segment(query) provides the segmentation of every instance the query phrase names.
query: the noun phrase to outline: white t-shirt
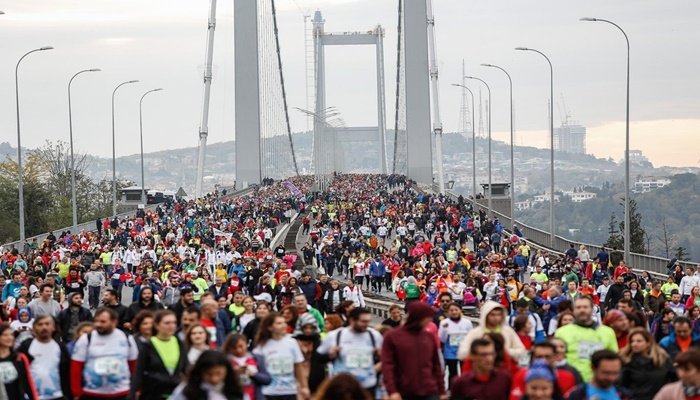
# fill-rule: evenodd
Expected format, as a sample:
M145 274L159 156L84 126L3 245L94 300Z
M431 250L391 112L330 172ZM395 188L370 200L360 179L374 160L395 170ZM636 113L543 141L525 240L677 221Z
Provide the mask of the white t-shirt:
M32 356L33 360L30 366L30 369L37 391L40 400L63 398L63 394L61 386L60 369L61 350L59 345L54 339L47 343L43 343L35 339L31 343L27 352Z
M266 367L272 378L271 383L263 387L262 391L265 396L271 396L294 395L297 393L297 387L295 373L295 365L304 362L304 357L297 342L288 335L283 338L278 340L272 339L268 340L264 345L256 347L253 351L254 354L264 357Z
M371 388L377 385L377 378L374 368L374 351L381 349L382 343L382 336L375 330L371 328L364 332L359 333L349 328L342 328L329 333L317 350L319 354L327 354L332 347L338 345L338 334L340 334L340 341L339 345L340 349L339 355L333 362L333 375L342 372L347 372L353 375L359 382L363 388ZM374 349L371 336L374 337Z
M84 391L86 395L108 395L115 396L128 394L130 387L130 373L128 361L136 361L138 354L138 348L132 336L127 336L124 332L115 329L112 333L105 335L100 335L96 331L91 333L92 337L88 347L88 335L81 336L75 344L72 360L85 363L83 370Z

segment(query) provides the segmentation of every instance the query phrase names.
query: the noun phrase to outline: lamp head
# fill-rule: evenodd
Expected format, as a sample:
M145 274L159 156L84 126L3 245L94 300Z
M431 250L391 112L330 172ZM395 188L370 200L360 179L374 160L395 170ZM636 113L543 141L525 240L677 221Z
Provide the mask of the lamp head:
M469 79L477 79L477 78L470 76L464 76L464 78Z
M488 67L495 67L494 65L486 63L482 63L484 64L480 64L481 66Z
M452 83L451 86L459 87L463 87L463 85L455 83Z
M99 72L102 70L98 68L92 68L94 69L90 69L87 71L92 72Z
M0 15L4 15L5 14L4 11L0 11Z
M162 88L157 88L152 90L153 92L165 90Z
M139 80L132 80L125 82L128 84L135 83L139 82Z
M579 19L580 21L593 22L595 22L599 20L596 18L588 17L584 17Z
M39 48L40 51L51 50L55 48L51 46L50 46L46 46Z
M529 48L525 47L516 47L515 50L521 51L525 51L530 50Z

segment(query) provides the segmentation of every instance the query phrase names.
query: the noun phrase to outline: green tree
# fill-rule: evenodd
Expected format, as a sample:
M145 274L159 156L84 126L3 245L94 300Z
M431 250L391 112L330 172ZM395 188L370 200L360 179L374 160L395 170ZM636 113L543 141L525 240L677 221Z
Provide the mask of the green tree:
M679 246L676 250L675 256L678 261L687 261L689 260L688 256L689 254L686 248L682 246Z
M25 235L29 237L47 232L49 228L49 222L47 210L51 210L53 201L50 193L41 180L41 163L39 158L31 152L26 155L26 159L23 168L23 183L25 226ZM19 239L19 211L18 164L15 160L7 159L0 163L0 215L4 215L0 220L0 244Z
M624 240L620 233L618 229L618 223L615 214L611 212L610 219L608 225L608 233L609 235L607 240L604 244L605 247L612 248L622 248Z
M646 242L645 237L646 233L643 227L641 214L638 209L637 204L634 199L630 199L629 205L630 217L630 251L635 253L646 254L647 251L645 246ZM625 226L624 220L619 223L620 232L624 232ZM624 246L624 236L621 240ZM622 205L624 211L624 198Z

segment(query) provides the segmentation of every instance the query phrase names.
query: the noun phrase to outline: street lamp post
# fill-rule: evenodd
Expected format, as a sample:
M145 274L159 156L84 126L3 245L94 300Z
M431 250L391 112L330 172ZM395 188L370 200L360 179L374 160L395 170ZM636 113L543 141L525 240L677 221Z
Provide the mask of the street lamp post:
M524 47L518 47L514 50L525 51L531 51L539 54L546 59L549 65L550 69L550 110L549 114L550 118L550 246L554 247L555 237L555 224L554 201L555 198L554 193L554 138L553 115L553 68L550 59L542 52L538 50Z
M618 25L611 21L603 19L586 17L579 20L589 22L603 22L611 25L617 28L623 35L625 39L627 47L627 59L626 82L626 125L625 148L625 197L624 220L624 257L626 262L629 262L630 252L630 227L631 223L630 216L630 159L629 155L630 147L630 48L629 39L625 31Z
M19 203L19 237L20 241L24 241L25 237L24 199L23 192L23 171L22 158L21 141L20 118L19 92L18 87L18 68L23 59L32 53L40 51L51 50L54 48L50 46L46 46L32 50L24 54L18 61L16 65L15 74L16 104L17 139L18 167L18 181Z
M510 169L511 191L510 211L511 229L513 232L515 225L515 186L514 175L515 177L514 168L514 136L513 113L513 88L511 76L509 74L506 70L499 66L491 64L481 64L482 66L487 67L496 68L505 73L508 78L509 82L510 110Z
M488 211L493 214L492 205L492 147L491 124L491 108L492 110L491 91L489 85L483 80L476 77L466 76L463 78L477 80L481 82L486 86L488 93L488 105L489 103L488 112L488 193L487 195Z
M115 94L117 90L123 85L135 83L140 82L137 80L132 80L121 83L113 90L112 97L111 106L112 128L112 168L113 172L112 191L112 217L116 216L117 212L117 204L116 181L116 162L115 139Z
M77 201L75 179L74 152L73 132L72 125L71 89L72 82L79 74L90 72L97 72L102 71L99 69L86 69L78 72L71 77L68 84L68 97L69 119L70 160L71 164L71 192L72 214L72 234L76 234L77 224Z
M467 86L460 84L453 83L452 86L460 87L466 90L470 94L472 105L472 121L471 125L472 129L472 189L472 200L476 201L476 164L475 135L475 128L474 121L475 123L474 97L473 93Z
M143 140L143 136L142 113L142 106L143 100L148 94L153 92L162 91L162 88L158 88L147 91L143 94L140 100L139 105L139 116L140 138L140 147L141 169L141 201L145 208L146 202L145 186L144 169L144 163Z

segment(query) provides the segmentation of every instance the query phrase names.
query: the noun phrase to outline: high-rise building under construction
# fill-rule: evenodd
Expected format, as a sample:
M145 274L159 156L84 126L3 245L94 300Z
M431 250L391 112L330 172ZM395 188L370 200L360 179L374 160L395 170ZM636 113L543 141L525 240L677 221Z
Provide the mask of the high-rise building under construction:
M586 154L586 128L583 126L576 123L565 120L559 128L555 128L554 133L554 147L556 151L578 154Z

